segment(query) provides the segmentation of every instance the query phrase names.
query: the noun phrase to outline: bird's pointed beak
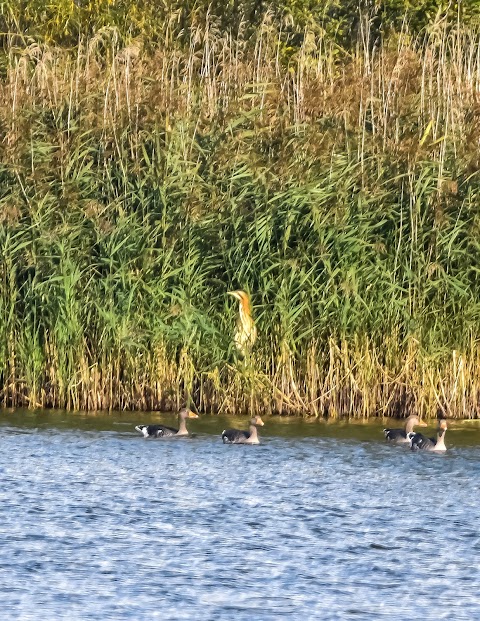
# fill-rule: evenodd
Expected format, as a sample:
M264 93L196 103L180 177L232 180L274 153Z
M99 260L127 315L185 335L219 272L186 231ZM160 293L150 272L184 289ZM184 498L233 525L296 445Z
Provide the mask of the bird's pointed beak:
M417 426L422 427L426 427L428 426L427 423L423 421L419 421L417 425Z
M264 426L264 424L263 420L259 417L257 419L257 425Z
M189 410L188 414L188 418L195 418L193 419L199 418L198 414L194 413L193 411Z

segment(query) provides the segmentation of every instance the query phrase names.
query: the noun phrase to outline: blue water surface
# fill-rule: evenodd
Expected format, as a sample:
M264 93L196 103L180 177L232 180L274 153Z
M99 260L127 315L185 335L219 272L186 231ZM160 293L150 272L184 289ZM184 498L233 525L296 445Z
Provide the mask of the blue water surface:
M0 596L2 620L83 620L262 620L279 619L364 620L387 619L480 619L479 531L480 499L479 431L448 432L446 455L419 453L384 444L380 426L337 434L334 428L305 426L305 432L266 420L261 446L224 446L215 430L222 422L211 419L192 439L144 440L127 420L111 418L109 425L75 425L75 419L47 420L43 425L6 413L0 423Z

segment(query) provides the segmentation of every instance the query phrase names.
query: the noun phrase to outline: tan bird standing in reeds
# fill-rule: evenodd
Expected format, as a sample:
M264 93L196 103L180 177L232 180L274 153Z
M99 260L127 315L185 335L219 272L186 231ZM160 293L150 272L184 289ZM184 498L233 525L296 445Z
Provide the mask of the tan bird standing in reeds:
M236 298L239 302L239 315L237 321L237 329L234 338L234 342L238 350L245 356L247 352L251 350L256 339L257 333L256 327L252 315L250 299L248 294L242 290L229 291L228 294Z

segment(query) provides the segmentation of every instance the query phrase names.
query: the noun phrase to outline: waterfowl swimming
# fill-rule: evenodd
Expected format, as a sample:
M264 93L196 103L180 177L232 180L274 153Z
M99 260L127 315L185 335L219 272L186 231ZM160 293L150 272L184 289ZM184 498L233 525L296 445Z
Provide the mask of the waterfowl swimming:
M406 419L404 429L400 429L396 428L392 429L388 428L383 429L384 434L387 441L395 443L405 443L409 441L408 436L413 430L414 426L426 427L428 425L419 419L417 415L412 414Z
M186 418L198 418L197 414L187 408L183 408L178 412L179 425L179 429L177 429L163 425L139 425L134 428L142 434L145 438L150 437L157 438L179 436L188 436L188 431L186 427Z
M233 429L228 429L223 431L221 435L224 444L259 444L259 440L257 430L257 426L265 426L260 416L251 417L249 429L248 431Z
M411 449L414 450L442 451L446 451L445 438L445 433L447 429L447 422L445 419L441 419L438 424L437 439L427 437L420 433L409 432L408 437L410 443Z

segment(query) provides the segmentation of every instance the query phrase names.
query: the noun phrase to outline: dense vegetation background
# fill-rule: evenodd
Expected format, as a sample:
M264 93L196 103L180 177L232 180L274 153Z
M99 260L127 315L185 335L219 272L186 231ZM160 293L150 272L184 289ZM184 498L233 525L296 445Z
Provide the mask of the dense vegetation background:
M273 7L264 1L196 2L30 0L0 3L0 400L3 404L76 408L173 408L188 400L204 411L246 410L338 416L434 414L439 406L450 416L477 416L479 399L480 273L479 143L480 139L480 70L479 3L390 0L383 2L284 0ZM231 344L237 310L225 293L234 287L250 291L259 335L252 355L238 359Z

